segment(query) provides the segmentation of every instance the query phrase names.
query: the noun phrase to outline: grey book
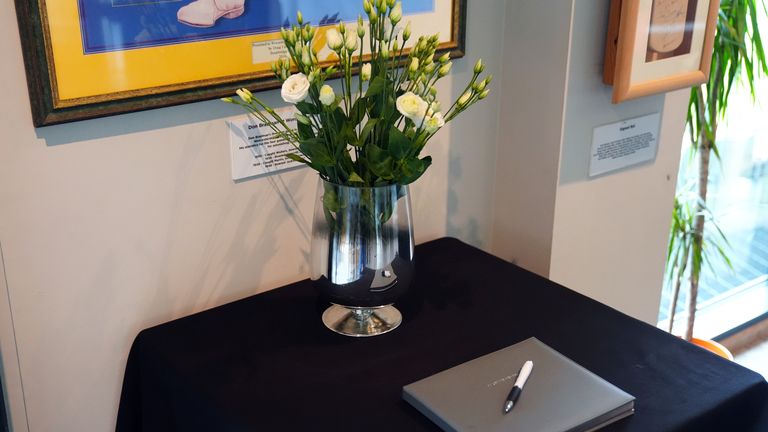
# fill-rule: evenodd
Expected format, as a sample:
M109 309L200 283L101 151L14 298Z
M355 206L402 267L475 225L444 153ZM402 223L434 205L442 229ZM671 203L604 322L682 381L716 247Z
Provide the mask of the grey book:
M403 387L404 399L446 431L514 431L537 432L573 432L594 430L633 414L635 398L569 359L534 337L449 369ZM533 369L518 401L509 413L503 414L503 405L520 368L528 360L533 360Z

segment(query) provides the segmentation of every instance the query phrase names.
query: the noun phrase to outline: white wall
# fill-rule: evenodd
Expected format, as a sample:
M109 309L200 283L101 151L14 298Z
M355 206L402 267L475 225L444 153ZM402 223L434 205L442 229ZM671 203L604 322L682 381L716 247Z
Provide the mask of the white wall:
M494 253L543 276L547 276L549 271L559 159L567 74L570 25L572 2L559 0L542 0L538 1L518 1L507 6L504 39L504 61L501 82L500 133L496 163L494 229L494 236L491 246Z
M32 125L13 0L0 0L0 5L7 13L0 14L0 112L0 242L3 248L8 289L0 299L0 342L15 430L48 431L105 431L113 429L124 365L132 338L143 328L307 277L308 240L316 177L306 169L234 184L230 179L225 117L240 114L233 107L214 101L37 129ZM495 93L435 137L428 145L436 163L413 188L417 242L452 234L482 246L490 239L493 175L499 98ZM457 97L471 73L474 58L483 57L491 71L500 69L504 17L505 0L492 0L468 11L468 59L455 62L453 73L440 86L441 93ZM263 95L270 103L280 102L275 91ZM12 313L16 347L7 329Z
M564 128L560 161L560 169L554 219L552 251L549 277L553 280L654 325L657 319L663 276L665 255L689 91L685 90L633 100L616 105L610 104L612 87L602 84L603 47L608 11L606 0L575 0L574 4ZM663 113L656 158L652 162L591 179L588 174L592 133L594 127L654 112ZM589 33L578 29L593 29Z
M496 199L493 252L518 264L637 318L655 324L661 291L665 252L684 125L688 91L684 90L628 101L618 105L611 104L611 87L602 83L603 52L610 0L520 2L508 9L505 52L509 61L503 66L524 79L504 81L501 110L514 131L500 139L496 181ZM648 113L663 112L658 153L654 161L592 179L588 179L589 157L593 128ZM537 32L536 28L548 20L558 20L547 27L548 32Z
M16 344L7 287L2 252L2 246L0 242L0 349L0 375L2 379L2 387L0 391L4 392L5 413L9 415L9 421L17 425L26 424L26 417L23 398L23 389L16 350Z

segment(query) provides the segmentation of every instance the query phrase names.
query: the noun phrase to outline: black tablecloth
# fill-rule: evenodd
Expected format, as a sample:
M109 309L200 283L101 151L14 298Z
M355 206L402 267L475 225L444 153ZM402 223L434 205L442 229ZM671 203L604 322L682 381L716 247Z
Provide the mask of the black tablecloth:
M390 431L437 430L433 424L400 398L402 386L453 366L534 336L637 398L635 415L610 426L605 430L643 432L677 430L708 431L768 431L768 384L761 376L572 291L454 239L444 238L416 247L417 272L409 295L397 304L404 316L404 323L392 333L372 338L355 339L334 334L323 326L319 318L324 306L307 280L142 331L135 340L127 362L117 422L117 431L386 430Z

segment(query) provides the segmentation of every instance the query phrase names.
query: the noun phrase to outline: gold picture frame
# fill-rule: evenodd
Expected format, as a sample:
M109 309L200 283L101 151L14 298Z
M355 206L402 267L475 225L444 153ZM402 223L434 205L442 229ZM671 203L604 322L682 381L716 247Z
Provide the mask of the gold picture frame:
M697 85L708 81L719 6L719 0L611 0L603 75L603 82L613 86L613 103Z
M237 88L245 87L255 91L280 87L270 68L282 45L278 28L293 24L290 17L296 17L294 4L315 10L314 17L306 20L318 28L317 49L323 51L325 31L340 20L354 27L358 12L362 13L362 0L246 0L245 12L222 18L209 28L185 26L177 12L196 0L15 0L34 124L36 127L180 104L232 95ZM414 35L441 33L439 53L450 52L452 57L463 57L465 46L465 24L467 0L411 0L411 14L406 3L403 21L414 20ZM264 18L269 5L280 10L275 16ZM323 14L323 9L346 11L341 14ZM237 26L232 23L251 20Z

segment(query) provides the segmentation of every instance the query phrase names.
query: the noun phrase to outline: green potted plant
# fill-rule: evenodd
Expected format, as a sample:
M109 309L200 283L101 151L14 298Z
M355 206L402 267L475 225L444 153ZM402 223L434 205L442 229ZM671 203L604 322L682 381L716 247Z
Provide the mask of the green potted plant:
M297 130L293 129L272 109L246 89L237 90L238 98L223 99L242 107L294 147L295 152L286 156L317 171L320 177L314 218L310 260L311 276L322 295L335 305L323 314L323 322L332 330L351 336L369 336L383 333L396 327L401 321L400 313L391 305L408 287L413 268L413 238L408 186L422 176L432 162L431 157L422 155L430 139L447 123L488 95L491 76L480 78L485 68L481 60L476 62L472 78L458 98L445 109L438 99L435 84L450 72L452 65L449 53L437 56L438 36L421 36L412 41L411 23L400 26L403 15L401 3L394 0L363 0L363 8L367 22L360 15L356 26L341 24L332 28L315 28L305 23L299 11L295 27L280 30L289 57L278 60L271 69L282 83L281 96L296 107ZM335 65L323 66L319 63L315 35L325 40L337 59ZM337 93L326 81L339 75L341 91Z
M693 329L695 320L699 283L703 264L709 261L713 250L730 265L724 247L727 243L723 234L714 222L711 214L707 208L707 198L710 160L712 155L719 159L719 150L717 144L717 130L728 108L729 97L734 87L740 83L747 85L754 100L756 76L768 74L768 68L758 24L760 9L765 13L765 4L760 0L722 0L716 29L709 80L700 86L692 88L689 103L687 121L691 139L691 157L698 159L698 180L694 193L687 188L676 196L667 257L667 267L673 290L669 329L671 333L674 320L674 313L682 283L687 279L689 288L687 311L687 322L684 338L693 341ZM715 227L714 234L708 238L703 234L707 220Z

